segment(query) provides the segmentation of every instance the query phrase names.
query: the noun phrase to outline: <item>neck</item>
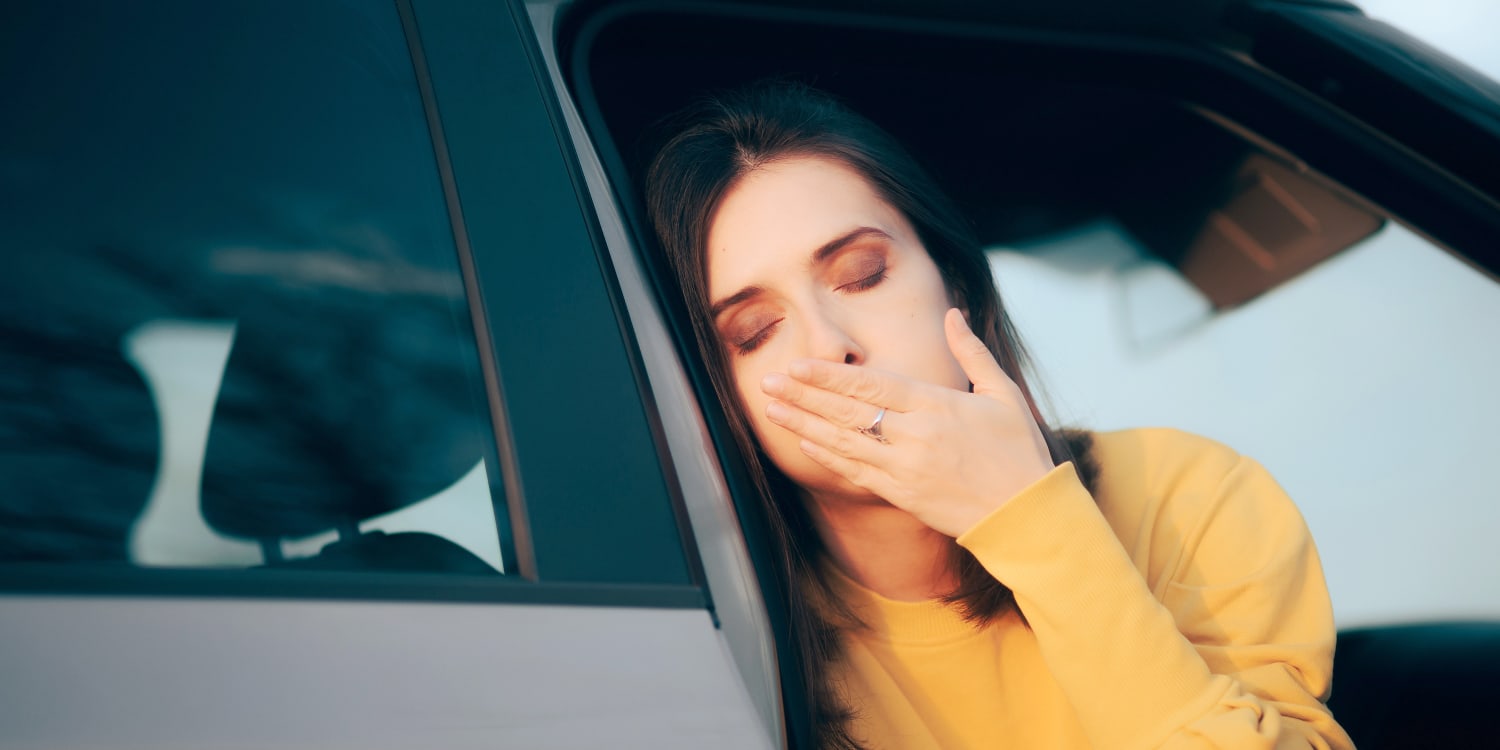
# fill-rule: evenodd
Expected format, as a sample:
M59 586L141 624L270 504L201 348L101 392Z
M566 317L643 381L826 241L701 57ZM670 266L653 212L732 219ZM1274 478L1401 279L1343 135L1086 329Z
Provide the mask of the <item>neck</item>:
M804 499L814 524L833 563L854 582L886 598L901 601L920 601L942 597L955 589L959 581L951 566L953 540L925 525L906 512L877 499L857 499L808 495Z

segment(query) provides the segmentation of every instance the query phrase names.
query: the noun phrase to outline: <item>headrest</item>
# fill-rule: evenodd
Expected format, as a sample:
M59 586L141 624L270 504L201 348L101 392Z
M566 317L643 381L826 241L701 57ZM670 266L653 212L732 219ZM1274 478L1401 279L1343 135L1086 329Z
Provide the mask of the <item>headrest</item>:
M382 264L359 284L304 284L264 275L246 282L257 284L257 294L241 294L237 329L212 420L205 458L201 501L204 519L215 529L229 536L260 539L304 536L342 527L420 501L458 481L485 453L477 349L461 309L456 270L450 285L415 285L394 278L389 264ZM356 263L353 257L334 256L324 262Z

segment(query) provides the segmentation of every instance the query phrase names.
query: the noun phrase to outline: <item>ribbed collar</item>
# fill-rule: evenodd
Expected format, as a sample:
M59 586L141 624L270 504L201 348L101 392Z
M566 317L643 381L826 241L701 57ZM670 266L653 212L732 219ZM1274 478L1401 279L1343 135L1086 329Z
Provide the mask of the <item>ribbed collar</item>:
M856 637L877 639L898 645L939 645L978 635L980 631L975 625L964 620L957 609L937 599L915 602L892 600L864 587L846 575L831 563L825 563L824 570L835 591L866 627L852 632Z

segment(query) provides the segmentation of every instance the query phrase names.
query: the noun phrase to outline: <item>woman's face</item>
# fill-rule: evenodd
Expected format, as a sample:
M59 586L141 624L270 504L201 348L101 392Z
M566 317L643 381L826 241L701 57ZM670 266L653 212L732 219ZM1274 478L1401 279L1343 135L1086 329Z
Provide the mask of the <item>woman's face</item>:
M789 362L801 358L818 358L874 368L965 391L970 383L945 343L942 318L953 303L939 271L903 215L883 201L859 173L837 161L818 157L796 157L771 163L745 176L724 198L710 226L707 263L711 316L729 359L732 377L757 440L776 465L803 488L816 493L867 494L810 460L799 448L800 438L766 418L767 396L759 385L769 373L786 373Z

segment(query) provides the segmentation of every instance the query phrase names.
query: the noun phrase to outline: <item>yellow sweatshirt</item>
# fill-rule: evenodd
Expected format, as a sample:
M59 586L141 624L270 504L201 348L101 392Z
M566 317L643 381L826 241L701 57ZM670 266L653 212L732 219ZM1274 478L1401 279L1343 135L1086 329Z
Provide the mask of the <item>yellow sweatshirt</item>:
M835 680L856 713L852 733L869 748L1100 748L1350 748L1353 744L1322 703L1329 692L1335 631L1321 566L1305 523L1288 497L1260 465L1212 441L1173 430L1153 429L1096 434L1094 455L1100 467L1096 499L1085 490L1071 464L1061 465L957 539L1000 581L1011 587L1030 628L1013 613L979 630L939 602L890 601L835 573L835 586L868 627L847 632Z

